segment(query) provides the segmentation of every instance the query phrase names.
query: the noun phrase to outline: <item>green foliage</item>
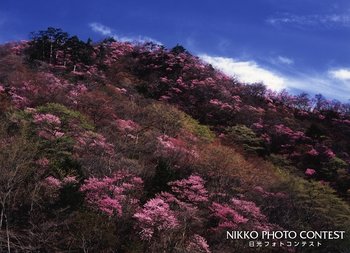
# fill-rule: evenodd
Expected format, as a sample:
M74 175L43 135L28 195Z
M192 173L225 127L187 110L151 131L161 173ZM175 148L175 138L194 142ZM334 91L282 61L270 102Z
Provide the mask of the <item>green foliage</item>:
M235 125L237 126L230 127L226 129L227 133L225 140L229 142L234 142L234 143L242 145L245 151L249 153L257 153L261 154L264 149L262 146L262 139L258 137L257 136L254 132L254 131L244 125Z
M296 173L300 172L294 165L293 167L292 161L289 160L289 159L282 155L274 154L272 154L268 156L268 159L274 166L282 168L285 170L287 170L290 172Z
M86 130L94 130L94 126L90 123L86 117L79 112L70 109L61 104L53 103L48 103L47 105L41 106L37 108L38 112L45 113L50 113L60 117L61 121L63 124L63 128L65 127L69 127L69 124L72 123L78 124L81 127Z
M339 193L343 195L346 194L347 190L350 189L350 175L348 169L348 164L343 160L337 157L332 157L328 162L324 163L320 170L320 172L321 176L333 182L335 181L336 183L336 188L339 192Z
M152 103L152 104L143 109L142 115L144 118L144 124L146 127L150 127L159 129L162 133L169 135L174 135L180 132L182 126L181 121L180 111L172 106L160 103Z
M269 215L271 220L282 225L286 229L294 230L298 231L303 230L336 230L347 231L350 226L350 222L349 218L350 214L350 206L343 200L336 196L336 192L328 186L315 181L308 181L292 175L283 171L281 178L283 178L279 184L279 189L289 194L286 198L279 200L277 205ZM349 248L350 244L350 239L348 236L345 240L335 242L327 241L327 242L321 252L340 252L337 250Z
M338 170L339 172L346 169L348 165L347 164L346 162L341 159L337 157L333 157L327 162L323 163L322 167L321 167L319 172L320 174L321 175L328 180L334 180L337 178Z
M77 161L73 159L72 154L73 153L57 150L57 152L52 153L47 156L51 158L51 160L52 160L50 164L51 167L51 171L60 178L63 178L64 176L71 175L75 175L82 176L83 174L81 167L81 166Z
M179 134L183 130L191 133L197 137L203 140L208 141L213 141L214 135L211 131L208 126L202 125L197 121L187 114L179 110L173 106L164 104L159 102L157 103L153 103L145 108L142 114L144 118L145 125L154 127L158 129L163 133L172 136Z
M333 157L330 161L329 163L329 167L332 171L333 170L337 171L342 169L346 169L348 165L347 164L346 162L341 159L337 157Z
M202 139L210 142L211 140L212 142L215 136L214 133L210 130L208 126L199 124L199 122L187 114L183 113L181 114L183 128L192 133L196 136Z
M22 134L22 137L29 141L37 143L38 153L38 157L45 157L50 160L50 173L60 178L62 178L67 175L75 175L79 176L82 175L81 166L73 157L73 149L75 142L71 135L75 133L65 134L64 136L50 140L43 138L39 138L37 134L38 129L31 123L33 116L31 112L20 110L9 115L12 122L17 122L15 125ZM76 111L70 109L60 104L50 103L37 108L37 112L42 113L49 113L60 117L62 124L62 129L66 132L70 132L73 130L73 126L79 126L75 131L79 131L82 129L89 130L93 130L93 127L82 114ZM11 129L15 129L13 125Z
M32 116L30 113L22 110L16 110L18 111L9 112L7 116L4 119L8 128L8 132L15 135L19 134L24 138L29 139L33 137L34 135L33 129L30 125L30 123ZM35 140L31 140L35 142L37 141Z

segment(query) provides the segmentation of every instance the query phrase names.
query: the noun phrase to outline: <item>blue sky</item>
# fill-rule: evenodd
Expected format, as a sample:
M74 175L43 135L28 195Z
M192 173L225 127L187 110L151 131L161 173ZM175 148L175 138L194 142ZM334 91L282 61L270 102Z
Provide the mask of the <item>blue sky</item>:
M285 88L294 93L305 91L312 94L321 93L327 97L347 101L350 97L350 1L344 0L205 0L150 1L132 0L126 1L104 0L95 1L87 0L37 0L33 1L21 0L0 0L0 42L27 39L29 32L45 29L49 26L59 27L71 34L75 34L84 39L90 37L96 41L107 35L116 37L122 40L153 40L161 43L168 47L172 47L178 43L184 46L191 52L201 57L223 71L245 82L264 81L267 86L279 90Z

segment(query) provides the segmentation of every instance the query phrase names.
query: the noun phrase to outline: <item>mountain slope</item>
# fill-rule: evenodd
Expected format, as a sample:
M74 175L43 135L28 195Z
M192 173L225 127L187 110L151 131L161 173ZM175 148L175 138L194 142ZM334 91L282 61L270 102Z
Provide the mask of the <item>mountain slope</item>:
M243 252L253 252L246 241L231 241L226 239L226 231L237 230L348 230L350 226L349 190L350 186L349 164L350 144L349 105L327 100L320 96L310 100L305 93L297 96L269 91L262 84L244 85L224 75L178 46L170 50L158 45L122 43L107 39L99 43L84 42L57 29L52 28L34 34L30 41L3 45L0 49L0 106L1 110L0 145L0 209L0 248L5 251L32 252ZM340 241L325 241L320 249L306 248L303 252L345 252L350 242L347 237ZM260 252L292 251L285 247L255 249Z

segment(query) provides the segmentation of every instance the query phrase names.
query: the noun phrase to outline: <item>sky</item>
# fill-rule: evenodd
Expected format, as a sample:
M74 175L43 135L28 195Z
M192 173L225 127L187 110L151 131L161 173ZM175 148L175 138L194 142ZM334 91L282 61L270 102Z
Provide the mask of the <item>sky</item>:
M350 1L346 0L194 0L161 1L157 0L130 0L126 1L110 0L33 0L0 0L0 43L18 40L27 39L30 32L45 29L50 26L60 28L83 39L91 38L96 42L107 36L112 36L120 40L145 41L154 41L170 48L178 44L183 45L186 49L227 74L247 83L263 82L270 88L276 90L286 89L293 94L306 92L312 95L320 93L330 99L337 99L343 102L350 102Z

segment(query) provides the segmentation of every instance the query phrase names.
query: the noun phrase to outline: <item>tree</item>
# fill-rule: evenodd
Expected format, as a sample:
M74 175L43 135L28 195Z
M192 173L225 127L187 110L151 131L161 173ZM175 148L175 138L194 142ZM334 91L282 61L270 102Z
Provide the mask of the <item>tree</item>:
M81 41L77 36L70 37L68 33L64 32L58 28L49 27L47 30L43 31L35 32L31 33L31 41L29 42L29 46L26 51L29 61L32 62L38 60L46 62L50 64L67 66L73 68L73 71L75 71L78 65L91 65L93 62L92 56L94 50L91 39L86 42Z
M176 46L171 49L171 52L177 54L184 53L188 53L188 51L181 45L177 44Z
M29 48L28 47L27 52L30 61L39 60L45 61L51 64L55 64L57 60L58 56L58 51L63 49L63 47L67 41L69 37L68 33L64 32L58 28L50 27L46 30L31 33L31 40Z
M87 65L91 65L92 63L92 57L93 48L90 40L86 43L82 41L76 36L71 36L67 41L65 47L66 47L65 54L69 56L71 64L73 65L74 71L76 68L76 64L81 63Z

